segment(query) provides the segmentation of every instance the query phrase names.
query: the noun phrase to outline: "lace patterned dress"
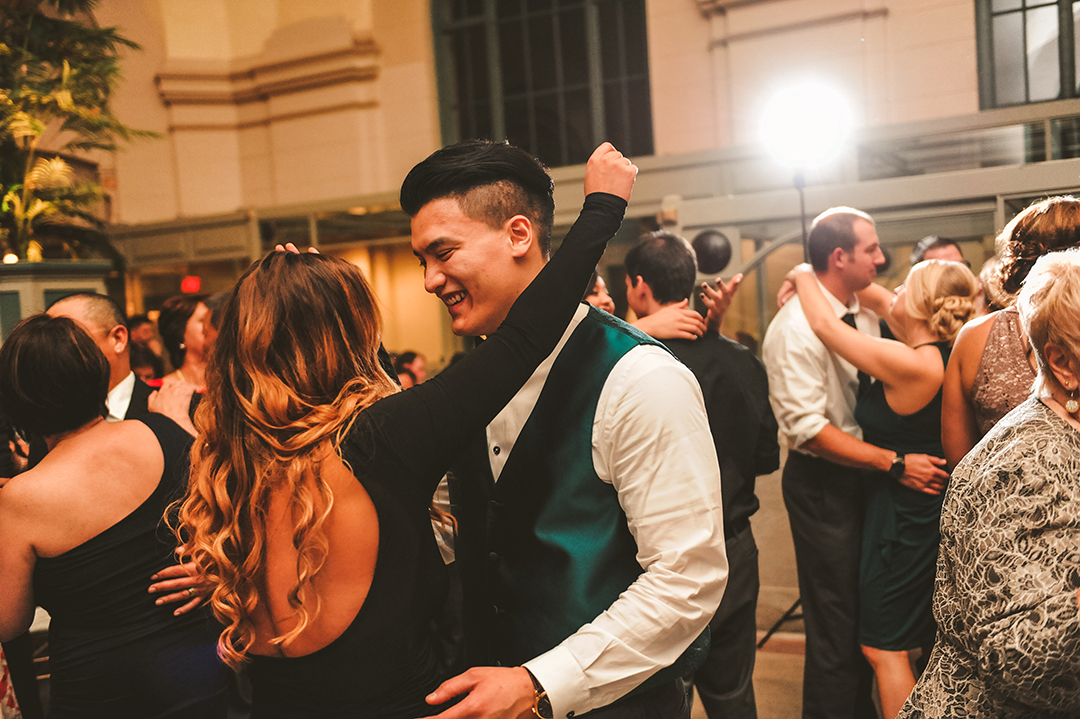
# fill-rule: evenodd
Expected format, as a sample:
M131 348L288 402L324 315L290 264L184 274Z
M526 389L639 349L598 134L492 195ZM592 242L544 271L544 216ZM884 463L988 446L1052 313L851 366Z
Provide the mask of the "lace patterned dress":
M902 718L984 719L1060 718L1080 716L1080 612L1077 605L1077 589L1080 585L1080 433L1037 399L1030 398L999 422L955 469L947 492L941 520L941 540L933 608L940 632L927 667L901 713Z
M1015 308L1008 308L997 313L990 330L976 373L972 390L972 406L979 431L984 435L1005 415L1028 398L1036 375L1029 362L1027 344L1024 338L1018 312Z

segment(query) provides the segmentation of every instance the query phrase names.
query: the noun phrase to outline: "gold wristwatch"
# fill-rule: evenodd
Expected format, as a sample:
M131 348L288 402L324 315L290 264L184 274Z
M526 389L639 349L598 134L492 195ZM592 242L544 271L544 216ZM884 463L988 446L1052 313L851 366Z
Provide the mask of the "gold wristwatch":
M532 710L534 715L540 719L553 719L553 710L549 699L547 693L534 675L527 668L523 667L529 675L534 687L534 700Z

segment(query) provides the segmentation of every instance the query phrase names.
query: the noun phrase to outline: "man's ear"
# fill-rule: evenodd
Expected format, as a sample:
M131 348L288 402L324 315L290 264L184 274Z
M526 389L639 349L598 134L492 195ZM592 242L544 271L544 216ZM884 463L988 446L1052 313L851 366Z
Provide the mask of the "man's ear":
M846 263L847 259L847 253L842 249L844 248L836 247L830 254L828 260L828 267L842 269Z
M535 235L535 229L529 219L523 215L516 215L507 222L508 235L511 245L511 255L516 259L525 257L532 248L538 244Z
M642 276L633 276L627 275L626 280L628 301L635 303L644 301L652 298L652 290Z
M110 344L116 355L121 355L127 348L129 338L127 328L122 325L117 325L109 331L107 336Z

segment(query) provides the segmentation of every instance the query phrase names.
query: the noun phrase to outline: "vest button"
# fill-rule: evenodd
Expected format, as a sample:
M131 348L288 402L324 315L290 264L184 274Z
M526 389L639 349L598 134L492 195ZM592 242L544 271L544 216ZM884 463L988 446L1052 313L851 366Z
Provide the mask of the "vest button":
M497 445L493 447L493 452L495 455L499 455L501 451L501 448Z
M499 555L498 554L494 552L490 552L489 555L489 560L493 562L495 562L499 559Z
M496 605L492 605L493 614L498 615L499 613L499 609Z
M494 511L499 509L501 505L500 504L497 500L490 500L489 504L489 508Z

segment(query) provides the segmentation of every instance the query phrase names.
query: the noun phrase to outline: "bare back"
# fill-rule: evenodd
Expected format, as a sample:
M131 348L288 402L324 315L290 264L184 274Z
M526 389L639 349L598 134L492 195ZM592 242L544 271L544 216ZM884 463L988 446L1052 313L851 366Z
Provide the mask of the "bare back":
M320 465L322 477L333 493L333 505L323 527L330 549L322 569L309 586L304 597L309 614L309 623L301 634L286 647L270 642L272 638L285 634L296 626L297 618L287 598L297 583L297 566L298 552L292 540L295 523L283 492L272 498L266 526L267 558L259 592L261 600L252 616L257 637L250 651L258 655L297 657L318 651L339 637L351 624L364 604L374 576L379 544L378 516L370 497L361 484L338 456L331 456ZM315 612L315 594L320 602L317 616Z

